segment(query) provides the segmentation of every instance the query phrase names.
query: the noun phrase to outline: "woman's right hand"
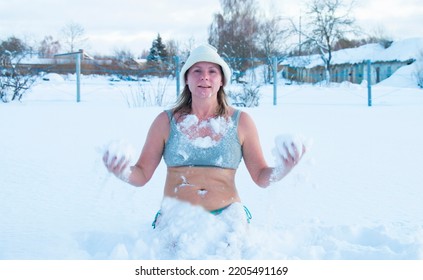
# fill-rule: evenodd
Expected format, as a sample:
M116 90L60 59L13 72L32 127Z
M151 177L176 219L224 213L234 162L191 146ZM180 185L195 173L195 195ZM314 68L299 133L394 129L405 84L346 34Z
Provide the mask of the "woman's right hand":
M131 173L131 169L130 167L133 156L133 148L126 144L121 141L115 142L110 143L106 149L103 155L103 162L108 171L113 174L120 179L127 182Z

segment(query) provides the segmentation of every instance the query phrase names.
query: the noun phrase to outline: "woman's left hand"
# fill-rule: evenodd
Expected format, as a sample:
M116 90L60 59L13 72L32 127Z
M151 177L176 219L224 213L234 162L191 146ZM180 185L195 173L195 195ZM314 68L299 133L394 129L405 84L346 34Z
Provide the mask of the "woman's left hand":
M300 136L280 135L275 138L275 142L276 146L274 152L276 159L276 165L283 169L284 173L285 174L289 173L299 162L301 160L307 149L306 146L308 146L304 138Z
M285 169L291 169L296 165L297 165L306 151L306 148L302 143L298 148L293 142L289 143L284 142L282 150L284 151L279 155L281 155L283 163Z

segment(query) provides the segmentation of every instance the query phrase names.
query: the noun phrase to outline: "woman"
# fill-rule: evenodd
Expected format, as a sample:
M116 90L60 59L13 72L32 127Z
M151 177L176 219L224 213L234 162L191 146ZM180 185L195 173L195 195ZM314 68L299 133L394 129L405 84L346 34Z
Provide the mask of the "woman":
M228 105L224 89L231 77L231 72L229 67L212 46L203 45L193 50L181 70L183 79L184 89L175 107L158 115L152 124L147 136L145 144L138 160L134 166L129 167L129 161L125 157L119 158L106 152L103 159L108 171L135 186L143 186L150 180L162 157L167 165L167 176L164 189L164 197L169 197L200 206L214 214L218 214L232 205L240 205L241 200L235 185L235 174L242 157L254 182L261 187L266 187L272 182L280 180L299 162L304 150L302 146L299 152L295 145L282 147L286 151L280 151L280 167L269 167L264 158L255 124L249 115Z

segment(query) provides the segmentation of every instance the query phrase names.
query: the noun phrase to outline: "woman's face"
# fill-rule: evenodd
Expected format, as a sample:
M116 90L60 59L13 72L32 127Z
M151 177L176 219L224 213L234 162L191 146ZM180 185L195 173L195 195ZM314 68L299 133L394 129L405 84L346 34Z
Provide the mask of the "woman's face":
M214 63L206 62L199 62L190 67L187 74L187 84L192 94L192 97L207 98L214 96L216 96L218 91L223 84L223 78L221 70L219 65Z

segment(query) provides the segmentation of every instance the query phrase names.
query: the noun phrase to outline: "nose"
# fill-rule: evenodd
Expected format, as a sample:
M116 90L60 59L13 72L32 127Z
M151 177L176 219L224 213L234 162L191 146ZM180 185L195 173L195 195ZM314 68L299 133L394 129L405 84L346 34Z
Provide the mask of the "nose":
M208 80L209 78L209 76L207 72L203 72L201 76L201 80Z

